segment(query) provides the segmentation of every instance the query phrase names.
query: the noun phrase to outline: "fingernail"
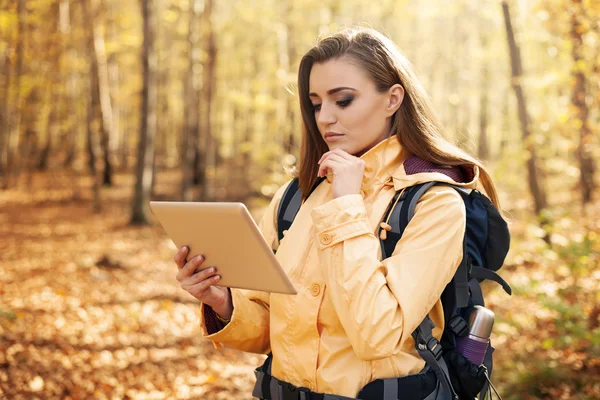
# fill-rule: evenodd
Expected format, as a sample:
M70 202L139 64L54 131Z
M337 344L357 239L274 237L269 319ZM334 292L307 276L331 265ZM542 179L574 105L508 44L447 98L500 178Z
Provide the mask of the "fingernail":
M216 272L216 268L212 267L209 269L209 273L211 273L211 274Z

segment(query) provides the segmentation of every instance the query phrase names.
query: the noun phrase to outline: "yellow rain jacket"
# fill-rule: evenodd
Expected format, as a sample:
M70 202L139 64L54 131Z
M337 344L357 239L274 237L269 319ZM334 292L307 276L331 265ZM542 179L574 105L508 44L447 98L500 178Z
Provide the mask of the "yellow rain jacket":
M219 348L223 344L243 351L266 354L273 352L272 375L278 379L319 392L355 397L363 386L378 378L398 377L421 372L425 363L416 351L411 334L429 313L436 326L434 336L440 339L444 326L443 310L440 298L444 288L451 280L462 259L463 240L466 222L466 213L463 201L455 189L434 185L418 202L414 216L397 245L392 256L382 261L378 229L387 207L395 193L402 188L429 181L456 182L441 172L406 173L402 146L393 135L362 155L366 165L360 194L347 195L333 200L331 180L323 181L303 204L290 229L279 244L277 230L277 207L287 184L278 190L259 224L265 238L277 251L276 256L297 290L297 296L231 289L234 311L230 322L222 330L209 334L205 315L213 310L203 307L200 315L203 335ZM457 185L475 189L479 171L474 167L472 181Z

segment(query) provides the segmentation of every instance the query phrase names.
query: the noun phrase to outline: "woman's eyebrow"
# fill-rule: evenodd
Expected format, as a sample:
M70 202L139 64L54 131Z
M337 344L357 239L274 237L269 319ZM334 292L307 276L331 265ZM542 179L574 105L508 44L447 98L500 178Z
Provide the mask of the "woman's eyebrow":
M331 89L326 93L329 95L331 95L343 90L349 90L356 91L356 89L349 87L336 87L338 88ZM309 92L309 97L317 97L319 96L315 93L311 92L310 94Z

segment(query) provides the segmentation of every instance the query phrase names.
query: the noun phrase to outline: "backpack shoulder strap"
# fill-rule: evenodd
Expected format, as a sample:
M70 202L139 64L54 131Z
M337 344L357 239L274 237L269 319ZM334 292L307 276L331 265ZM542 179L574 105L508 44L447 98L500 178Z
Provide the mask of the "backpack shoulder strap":
M449 186L458 191L461 197L469 195L472 190L440 182L432 181L406 188L402 201L397 201L395 196L386 213L384 220L390 215L389 224L392 229L387 235L386 240L381 240L382 252L382 259L389 257L393 252L397 243L402 236L405 230L415 213L416 205L424 193L435 185L444 185ZM469 294L469 275L470 263L466 249L463 244L463 260L459 266L455 275L454 282L455 295L453 303L456 301L456 306L465 308L468 304ZM396 204L392 210L392 204Z
M382 260L391 256L398 242L402 236L406 227L414 215L416 204L424 192L438 182L429 182L417 185L398 191L392 199L383 217L382 221L389 221L388 224L392 227L391 231L387 233L385 240L380 240L382 252Z
M286 189L278 206L277 217L278 239L280 241L284 238L283 232L289 228L300 208L302 200L302 194L299 185L299 178L294 178Z
M426 369L432 369L436 375L441 386L441 392L435 399L441 398L451 400L458 400L459 398L454 389L448 368L443 355L443 348L439 341L433 335L433 328L435 328L435 323L427 315L421 324L415 330L412 334L417 352L426 363Z
M278 240L281 241L284 236L284 232L290 228L302 204L302 193L299 184L299 180L296 176L290 183L286 189L279 204L277 215ZM325 178L324 177L318 179L310 191L309 196Z

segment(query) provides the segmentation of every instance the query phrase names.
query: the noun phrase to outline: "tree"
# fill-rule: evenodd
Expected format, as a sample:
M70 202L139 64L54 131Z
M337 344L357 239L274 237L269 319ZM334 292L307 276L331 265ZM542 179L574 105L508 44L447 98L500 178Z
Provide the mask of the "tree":
M591 201L594 188L594 180L595 166L592 151L593 134L589 122L589 110L586 100L587 95L586 62L584 56L584 47L582 38L583 34L589 31L589 23L584 24L582 20L585 16L584 8L581 0L571 0L571 26L570 35L572 43L572 48L571 53L573 61L572 72L573 80L571 102L574 108L574 118L575 122L574 126L579 129L579 141L577 149L577 158L579 163L580 175L580 186L582 193L582 201L585 205Z
M155 5L154 0L144 0L142 4L143 32L143 44L142 53L143 75L142 103L140 112L141 117L136 174L136 180L132 211L131 224L148 224L148 204L152 188L154 156L154 142L157 124L157 64L155 44Z
M509 6L506 1L502 1L502 6L510 58L512 79L511 83L517 100L519 121L522 134L522 140L524 148L527 153L527 164L529 189L533 198L535 213L540 216L541 211L547 207L547 200L545 191L540 181L537 165L537 159L535 147L532 138L525 95L521 84L522 80L523 72L520 50L516 42L511 20Z
M0 53L0 66L4 79L0 88L5 95L2 98L2 102L0 105L0 176L4 178L3 186L7 185L8 163L8 140L10 125L10 102L11 76L12 78L11 67L12 61L10 56L13 45L13 27L9 25L7 32L1 31L3 37L6 42L6 50ZM1 10L2 13L9 13L11 2L5 2Z
M181 160L182 177L181 186L181 198L186 201L192 200L190 188L193 182L193 175L195 168L194 160L197 149L197 144L199 132L199 113L200 83L199 74L195 73L200 67L200 51L199 47L200 37L200 11L202 4L202 0L190 0L189 5L188 36L187 35L188 47L188 66L184 80L184 108L183 127L181 135L181 150L180 148Z
M203 70L202 97L200 102L201 108L201 119L200 128L201 136L198 143L199 147L203 147L204 162L201 169L202 178L199 182L201 186L199 199L203 199L209 197L208 182L206 178L206 170L210 167L215 167L215 152L217 142L213 136L212 127L212 120L213 106L215 83L215 71L217 51L213 23L213 0L205 0L204 9L202 15L202 26L204 29L204 43L205 61L203 64Z
M52 60L52 75L47 84L48 88L45 102L49 104L50 110L47 120L45 132L45 143L41 151L37 165L37 170L46 170L48 166L48 162L54 137L58 136L60 128L59 116L64 94L63 76L64 74L61 60L63 53L64 26L60 12L61 3L55 3L52 8L52 31L50 49L50 57ZM49 100L50 96L54 97L54 101Z
M487 130L488 126L488 108L489 100L488 95L490 80L489 66L486 58L489 42L488 34L484 25L480 23L480 38L481 50L484 56L481 61L481 73L480 96L479 132L478 149L478 158L486 161L489 157L489 150Z
M6 160L4 188L11 187L11 175L16 174L17 164L19 162L18 151L21 127L22 99L21 93L22 87L23 64L25 45L25 38L27 31L27 26L26 22L28 17L27 8L25 0L17 0L17 17L18 19L15 43L15 64L14 75L15 83L12 92L13 96L8 97L7 103L11 110L6 113L7 120L6 129L5 155L2 157ZM11 90L11 79L7 78L7 92L10 96ZM12 71L8 72L12 75Z
M112 128L112 112L110 94L108 80L108 71L104 38L104 30L102 18L102 4L95 0L84 0L82 3L86 25L91 28L88 37L88 53L90 65L90 72L91 108L93 125L98 124L98 133L103 153L104 168L103 177L103 183L106 185L112 185L112 169L109 145L110 131ZM99 122L95 122L97 118Z
M284 40L280 41L284 44L285 49L280 50L280 61L284 70L287 74L291 74L299 61L295 44L294 27L291 16L295 12L292 0L286 0L281 3L283 10L283 15L286 15L285 19L283 32L284 36ZM287 113L287 117L284 126L288 130L285 134L284 149L287 154L294 154L298 145L296 139L298 122L296 116L295 108L298 107L297 101L297 97L286 91L285 94L285 105Z

